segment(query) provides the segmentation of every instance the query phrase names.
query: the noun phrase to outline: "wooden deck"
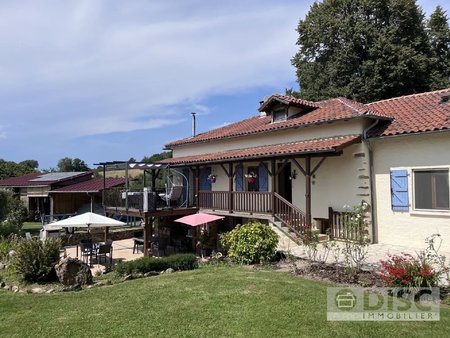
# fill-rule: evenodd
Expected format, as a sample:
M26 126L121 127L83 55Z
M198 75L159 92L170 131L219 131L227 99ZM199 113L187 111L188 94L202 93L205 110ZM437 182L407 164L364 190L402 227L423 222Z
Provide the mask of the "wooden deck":
M158 217L182 216L197 213L199 209L197 207L179 208L159 208L155 210L151 211L143 211L138 209L121 207L110 207L106 206L105 211L107 215L111 215L118 214L128 216L133 216L143 218Z

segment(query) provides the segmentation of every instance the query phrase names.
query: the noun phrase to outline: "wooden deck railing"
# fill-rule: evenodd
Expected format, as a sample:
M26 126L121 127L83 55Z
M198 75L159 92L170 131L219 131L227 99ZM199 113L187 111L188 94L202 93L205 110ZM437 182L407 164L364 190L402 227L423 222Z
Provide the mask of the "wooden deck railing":
M289 202L277 193L267 192L240 192L218 191L199 191L199 208L215 210L220 210L232 212L243 212L251 214L267 214L271 215L280 221L292 231L299 235L304 233L306 228L306 218L305 213Z
M199 207L204 209L221 210L233 212L247 212L251 214L255 213L270 214L272 213L272 194L268 192L240 192L218 191L199 191Z
M299 235L304 234L306 229L306 216L304 212L299 209L291 203L278 194L274 192L275 209L274 216L288 227L292 231Z
M351 215L345 212L340 212L335 210L331 207L329 207L329 213L330 235L331 239L341 239L358 240L363 234L355 228L352 228L348 226L350 219Z

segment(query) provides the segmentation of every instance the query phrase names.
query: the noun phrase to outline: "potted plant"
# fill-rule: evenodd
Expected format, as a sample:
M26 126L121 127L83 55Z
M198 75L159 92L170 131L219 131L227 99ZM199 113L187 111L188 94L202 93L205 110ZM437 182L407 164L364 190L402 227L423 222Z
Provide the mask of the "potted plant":
M255 181L257 177L257 176L253 171L249 173L244 176L247 178L249 184L251 184L255 183Z

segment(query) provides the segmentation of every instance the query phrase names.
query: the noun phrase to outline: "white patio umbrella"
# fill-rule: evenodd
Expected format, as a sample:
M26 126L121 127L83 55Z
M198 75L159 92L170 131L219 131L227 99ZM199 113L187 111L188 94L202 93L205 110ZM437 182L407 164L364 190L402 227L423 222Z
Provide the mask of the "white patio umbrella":
M62 228L74 227L83 228L88 228L110 227L121 226L126 225L126 223L107 217L97 214L91 212L88 212L75 216L62 220L51 223L45 226L45 230L59 230Z

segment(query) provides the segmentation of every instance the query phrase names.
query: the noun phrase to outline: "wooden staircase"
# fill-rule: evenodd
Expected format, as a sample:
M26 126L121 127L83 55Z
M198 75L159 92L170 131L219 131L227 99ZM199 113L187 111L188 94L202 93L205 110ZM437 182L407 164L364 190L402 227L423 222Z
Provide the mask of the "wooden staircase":
M306 216L304 212L278 194L274 192L274 211L273 215L269 220L270 222L293 241L299 245L302 241L302 236L308 233L310 226L306 224ZM319 234L317 229L312 231L316 235L319 242L329 241L329 236L325 234Z

